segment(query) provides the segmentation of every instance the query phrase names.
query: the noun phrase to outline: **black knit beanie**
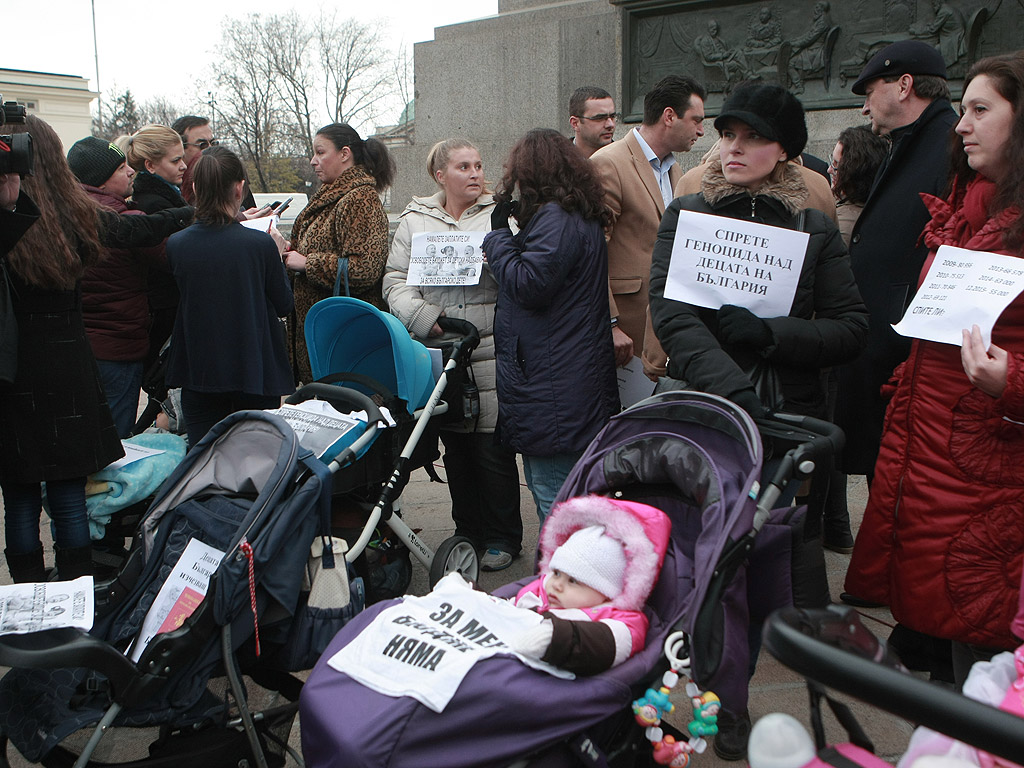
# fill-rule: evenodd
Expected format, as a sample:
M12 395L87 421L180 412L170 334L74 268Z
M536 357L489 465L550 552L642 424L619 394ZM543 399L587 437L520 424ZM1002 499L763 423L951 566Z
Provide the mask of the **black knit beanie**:
M95 187L103 185L126 160L125 156L115 144L102 139L90 136L76 142L69 150L67 157L70 168L80 182Z
M727 99L714 123L715 128L720 131L725 121L730 118L735 118L749 125L764 137L780 143L789 159L799 156L807 143L808 135L801 102L787 90L777 85L748 84L737 87Z

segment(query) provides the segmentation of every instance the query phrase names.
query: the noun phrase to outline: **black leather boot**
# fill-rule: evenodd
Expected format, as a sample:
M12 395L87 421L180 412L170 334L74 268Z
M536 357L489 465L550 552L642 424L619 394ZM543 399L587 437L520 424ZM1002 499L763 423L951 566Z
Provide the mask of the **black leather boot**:
M55 558L57 578L63 581L71 580L81 576L93 574L92 557L92 548L90 544L83 547L69 548L55 547Z
M732 761L744 760L747 756L747 747L752 726L749 713L745 711L737 715L723 709L719 713L717 721L718 732L714 739L713 749L716 755L723 760Z
M24 583L43 582L48 579L44 565L42 546L29 553L12 553L9 549L5 549L5 557L14 583Z

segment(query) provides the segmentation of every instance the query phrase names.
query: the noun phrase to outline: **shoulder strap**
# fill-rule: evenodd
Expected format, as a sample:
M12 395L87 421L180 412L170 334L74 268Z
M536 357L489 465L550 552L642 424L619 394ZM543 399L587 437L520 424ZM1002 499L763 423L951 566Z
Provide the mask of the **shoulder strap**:
M337 271L334 289L334 295L338 296L342 295L346 296L350 296L349 277L349 258L339 256L337 260ZM344 294L341 293L341 288L343 282L344 284Z

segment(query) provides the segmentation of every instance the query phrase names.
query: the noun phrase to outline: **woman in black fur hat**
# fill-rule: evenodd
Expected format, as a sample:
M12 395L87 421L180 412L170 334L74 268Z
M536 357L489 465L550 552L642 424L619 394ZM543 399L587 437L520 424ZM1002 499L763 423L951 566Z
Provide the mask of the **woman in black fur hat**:
M819 210L807 208L808 190L797 169L786 161L799 155L808 140L803 108L796 98L780 86L751 84L738 87L729 97L714 125L721 135L720 157L709 163L701 181L701 192L675 199L664 213L653 255L650 288L650 308L654 329L669 358L668 376L685 381L690 388L725 396L757 418L772 409L822 417L826 415L821 369L849 361L858 355L866 342L867 312L854 282L845 245L835 224ZM771 260L790 259L799 276L789 313L762 318L746 307L712 297L700 306L665 296L680 211L737 219L787 230L801 230L809 234L805 253L773 253ZM762 277L770 271L765 248L751 243L741 248L709 250L705 272L719 285L734 279L746 284L772 286ZM724 702L714 749L724 759L742 759L750 726L745 702ZM815 595L805 597L804 603L828 602L823 558L810 579ZM811 524L804 535L820 537L820 524ZM710 249L724 244L708 243Z

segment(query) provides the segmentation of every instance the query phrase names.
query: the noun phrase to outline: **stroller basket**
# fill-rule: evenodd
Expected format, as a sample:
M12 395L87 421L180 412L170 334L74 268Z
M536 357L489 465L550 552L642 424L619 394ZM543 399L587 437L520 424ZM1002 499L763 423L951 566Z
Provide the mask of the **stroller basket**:
M864 627L856 610L838 606L817 610L784 609L771 614L764 630L764 647L781 663L812 681L854 697L892 714L899 716L1006 759L1019 762L1024 754L1024 722L1018 717L910 675L888 654L885 644Z

